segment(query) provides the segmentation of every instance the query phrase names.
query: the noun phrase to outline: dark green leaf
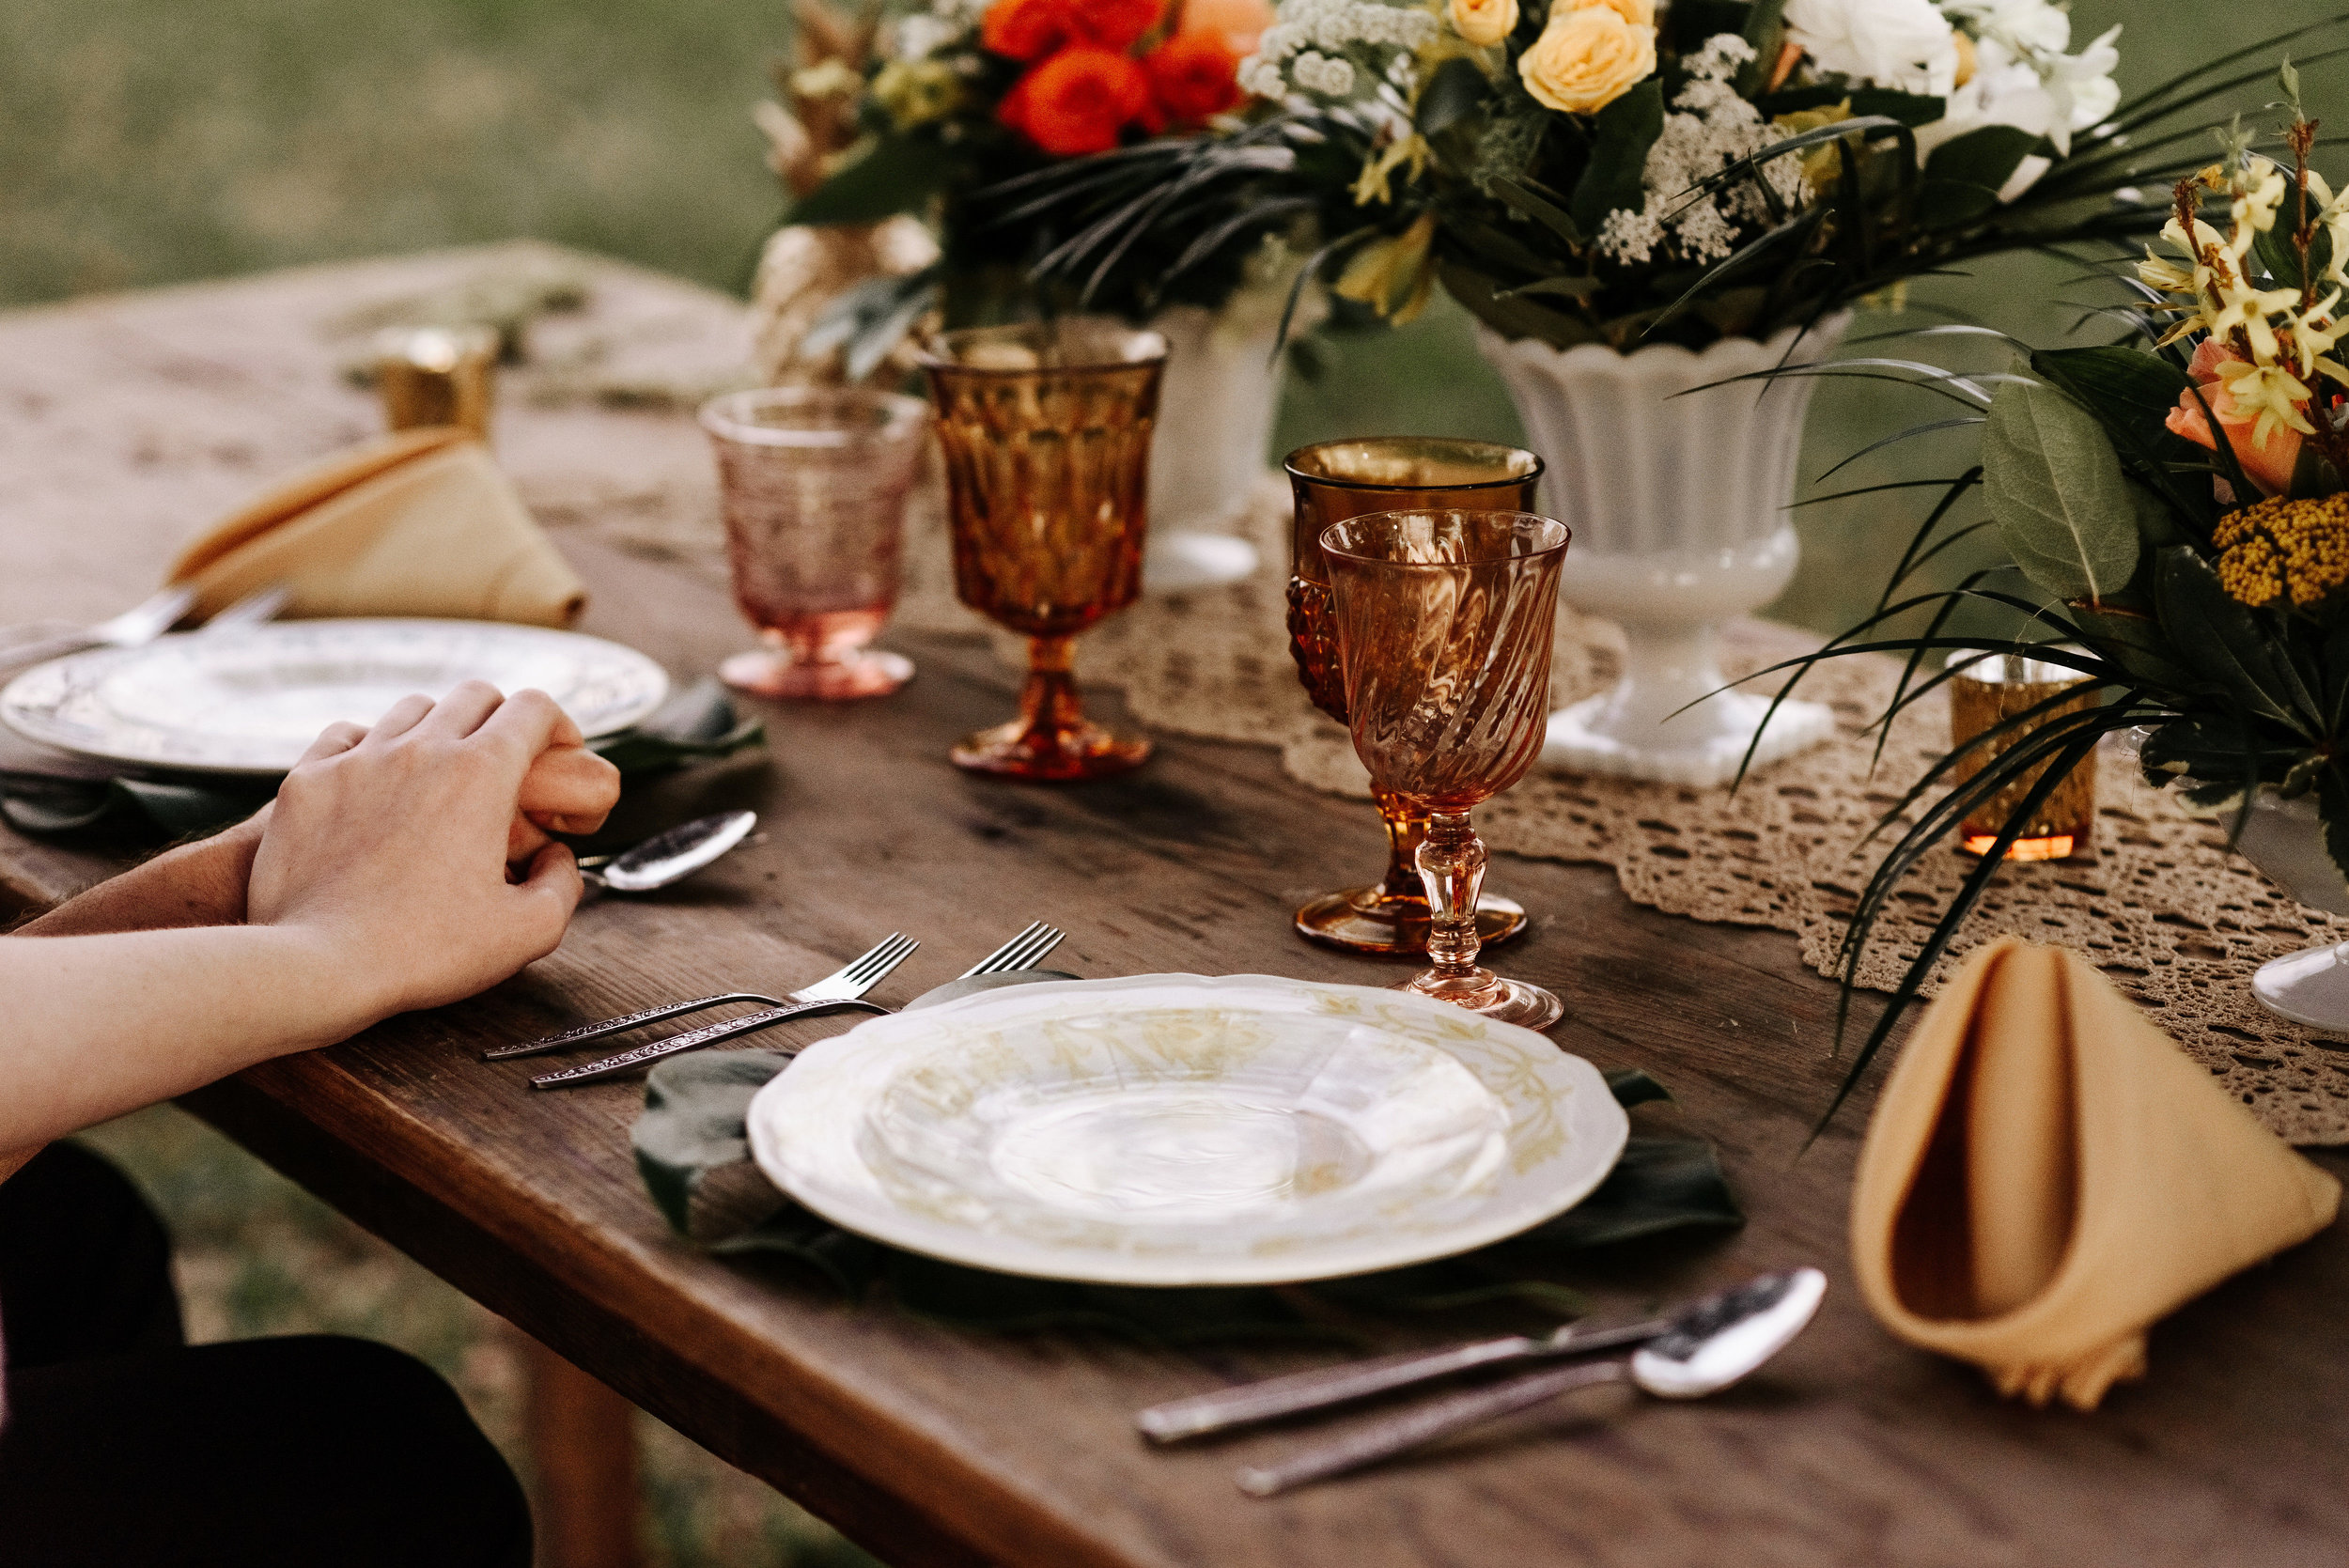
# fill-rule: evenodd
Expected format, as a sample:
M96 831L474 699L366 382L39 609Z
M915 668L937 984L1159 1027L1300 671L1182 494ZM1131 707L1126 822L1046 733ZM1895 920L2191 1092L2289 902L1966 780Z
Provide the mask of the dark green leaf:
M1618 209L1640 210L1643 204L1643 169L1648 151L1662 132L1665 113L1661 80L1650 77L1610 102L1594 117L1592 146L1582 177L1574 189L1569 210L1574 224L1584 235L1596 234L1610 212Z
M1784 38L1783 15L1786 0L1753 0L1741 34L1755 52L1754 58L1742 69L1735 84L1740 96L1751 100L1759 97L1775 70Z
M1494 281L1475 270L1446 258L1437 262L1438 275L1453 297L1471 313L1509 339L1533 337L1563 349L1599 340L1597 330L1579 319L1524 299L1501 299L1496 296Z
M1421 135L1431 138L1479 112L1489 86L1482 70L1470 58L1455 56L1439 67L1422 93L1415 112L1414 124Z
M874 224L899 213L918 211L943 186L951 166L938 147L925 139L904 134L878 137L866 151L845 165L790 209L791 224L820 225Z
M706 677L683 692L677 693L638 726L589 741L590 748L614 765L625 777L673 770L696 761L714 760L764 743L763 722L756 719L739 719L718 681Z
M2005 125L1988 125L1958 136L1936 148L1925 162L1918 209L1919 222L1930 228L1955 227L1978 219L1998 209L1999 192L2025 158L2038 149L2043 139L2038 133Z
M1615 1244L1676 1231L1735 1229L1746 1219L1731 1192L1711 1145L1702 1140L1630 1139L1614 1171L1585 1202L1505 1245L1514 1255L1562 1248L1579 1249Z
M1948 101L1940 96L1909 93L1887 88L1862 87L1849 93L1850 110L1855 116L1883 116L1914 128L1933 123L1944 117ZM1953 146L1967 137L1958 137L1944 146Z
M2314 703L2289 662L2256 619L2256 613L2228 596L2211 566L2193 548L2181 546L2162 551L2155 579L2159 617L2180 659L2223 691L2248 713L2309 736L2318 722Z
M1491 182L1492 190L1513 209L1540 224L1571 247L1579 248L1585 244L1584 232L1565 210L1523 180L1496 177Z
M1642 1069L1620 1069L1605 1074L1609 1089L1619 1104L1627 1109L1653 1102L1670 1102L1673 1099L1669 1091Z

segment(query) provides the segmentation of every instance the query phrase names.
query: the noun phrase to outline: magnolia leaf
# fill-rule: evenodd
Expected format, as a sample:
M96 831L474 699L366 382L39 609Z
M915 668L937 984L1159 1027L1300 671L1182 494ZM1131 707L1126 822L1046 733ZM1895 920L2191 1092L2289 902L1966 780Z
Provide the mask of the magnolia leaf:
M2196 677L2167 646L2161 623L2153 616L2074 604L2069 611L2092 649L2120 666L2128 675L2158 691L2176 691L2192 686Z
M1446 288L1459 303L1508 339L1533 337L1562 349L1601 340L1597 330L1578 318L1524 298L1502 299L1497 296L1493 280L1470 268L1440 257L1435 265Z
M1586 243L1583 230L1567 211L1522 180L1496 177L1490 183L1493 192L1512 208L1543 225L1571 247L1580 247Z
M2030 356L2031 369L2058 384L2112 425L2158 424L2176 407L2179 396L2192 385L2191 378L2167 360L2123 344L2039 351Z
M1661 80L1650 77L1610 102L1593 118L1593 141L1583 176L1577 184L1569 205L1570 216L1582 234L1596 234L1610 212L1618 209L1641 210L1644 202L1643 170L1649 149L1660 135L1665 119Z
M2099 600L2122 590L2135 572L2140 552L2138 510L2112 444L2094 415L2074 399L2045 383L2018 380L2001 383L1993 398L1983 445L1985 497L2010 555L2034 584L2060 600Z
M2250 609L2229 597L2211 565L2188 545L2162 551L2155 578L2159 618L2180 659L2252 717L2282 725L2304 737L2318 723L2314 703L2291 663Z
M1601 286L1595 277L1561 275L1542 278L1527 284L1497 291L1493 298L1502 301L1516 300L1530 295L1548 295L1574 299L1585 298L1598 291Z
M1913 128L1933 123L1944 117L1947 112L1947 100L1940 96L1910 93L1886 88L1864 87L1854 90L1848 96L1848 107L1855 116L1878 116L1897 120Z

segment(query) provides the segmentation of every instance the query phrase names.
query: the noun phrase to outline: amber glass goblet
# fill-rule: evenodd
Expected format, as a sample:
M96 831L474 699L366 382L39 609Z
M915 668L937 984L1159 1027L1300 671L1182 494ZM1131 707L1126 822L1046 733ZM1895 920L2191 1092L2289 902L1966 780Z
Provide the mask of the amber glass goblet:
M1322 536L1354 747L1378 790L1429 821L1414 858L1430 907L1427 954L1433 966L1403 987L1511 1023L1542 1030L1557 1020L1563 1008L1553 993L1481 969L1475 910L1487 856L1470 821L1470 809L1520 780L1537 758L1546 735L1549 669L1560 573L1569 536L1565 524L1532 514L1430 509L1367 514L1330 527Z
M913 665L900 654L870 647L897 598L903 520L925 439L928 409L920 399L859 389L791 388L728 394L705 404L699 416L717 456L734 590L739 610L759 631L764 647L724 659L719 672L728 684L770 698L836 700L888 694L912 676Z
M1531 509L1544 461L1531 451L1495 443L1445 438L1377 437L1328 442L1294 450L1284 462L1294 494L1293 567L1288 590L1290 644L1302 682L1315 706L1343 723L1348 717L1330 606L1329 573L1319 540L1332 524L1370 512L1417 508ZM1428 907L1414 858L1427 829L1427 817L1383 792L1377 800L1390 842L1387 871L1377 883L1317 895L1299 908L1294 921L1299 934L1325 945L1375 954L1420 954L1426 947ZM1479 936L1487 946L1516 936L1528 924L1523 907L1505 897L1486 893L1477 905Z
M1129 770L1149 756L1146 738L1115 736L1084 719L1071 670L1073 637L1138 598L1144 543L1147 464L1167 345L1161 336L1109 318L1077 317L1043 323L970 329L941 334L924 354L946 469L957 592L961 602L1030 639L1030 665L1017 721L971 735L950 753L958 767L1039 782L1082 780Z

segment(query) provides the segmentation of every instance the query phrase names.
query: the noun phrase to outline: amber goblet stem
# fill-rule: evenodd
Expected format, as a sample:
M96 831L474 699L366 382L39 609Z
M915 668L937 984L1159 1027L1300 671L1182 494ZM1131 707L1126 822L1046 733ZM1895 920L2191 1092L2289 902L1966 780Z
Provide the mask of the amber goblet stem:
M1476 906L1488 857L1466 813L1436 814L1429 817L1426 835L1416 853L1416 865L1431 908L1427 954L1432 968L1413 985L1430 996L1472 1006L1489 1000L1494 976L1476 963L1482 945L1476 924Z
M1401 902L1418 904L1425 902L1426 893L1416 856L1426 836L1428 821L1426 814L1408 808L1399 797L1379 792L1375 797L1390 844L1390 863L1376 893L1381 905Z
M1020 714L1025 737L1040 751L1058 751L1052 737L1070 735L1084 727L1081 698L1072 675L1074 640L1066 636L1039 636L1029 639L1029 667L1020 696Z

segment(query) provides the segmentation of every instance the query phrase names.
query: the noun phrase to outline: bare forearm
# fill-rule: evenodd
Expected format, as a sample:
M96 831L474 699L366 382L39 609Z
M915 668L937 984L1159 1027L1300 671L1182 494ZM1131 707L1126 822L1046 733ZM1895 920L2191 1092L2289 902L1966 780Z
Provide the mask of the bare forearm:
M296 929L241 925L0 941L0 1158L210 1082L261 1061L346 1038L390 1010L370 996L357 966Z
M95 886L15 931L16 936L60 937L242 924L245 918L246 892L252 864L262 832L257 818L199 842L175 848Z

